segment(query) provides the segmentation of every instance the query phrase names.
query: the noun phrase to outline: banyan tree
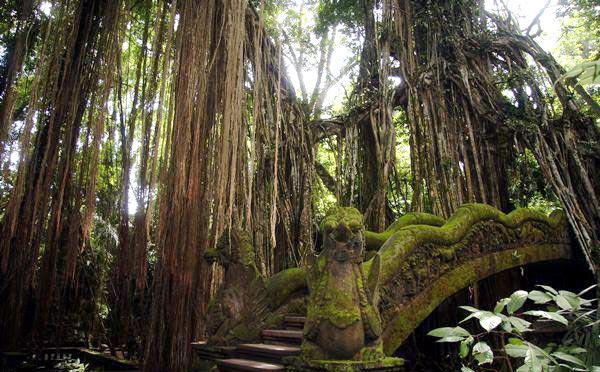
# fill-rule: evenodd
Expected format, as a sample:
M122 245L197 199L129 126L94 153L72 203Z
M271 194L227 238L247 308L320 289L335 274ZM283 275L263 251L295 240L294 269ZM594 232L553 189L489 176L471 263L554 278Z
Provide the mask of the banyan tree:
M68 0L10 0L0 3L0 347L0 351L30 351L77 345L135 363L145 371L187 371L198 352L198 340L207 341L201 355L258 340L264 327L288 326L306 360L335 359L377 362L377 368L397 368L401 354L420 342L425 328L440 325L452 304L493 302L510 286L530 285L532 279L515 268L566 260L597 282L600 248L600 112L598 88L600 15L595 1L563 0L540 4L525 25L504 1L462 0ZM555 12L562 21L563 44L584 63L570 71L539 43L544 15ZM339 365L287 363L286 368L336 369ZM268 333L263 338L277 341L281 333ZM522 208L542 205L544 214ZM430 346L437 357L448 350Z

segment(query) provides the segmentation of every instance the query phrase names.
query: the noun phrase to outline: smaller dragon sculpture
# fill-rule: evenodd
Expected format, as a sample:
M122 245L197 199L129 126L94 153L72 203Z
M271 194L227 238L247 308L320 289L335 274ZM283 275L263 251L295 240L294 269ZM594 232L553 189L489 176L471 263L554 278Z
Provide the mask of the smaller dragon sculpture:
M323 221L321 228L323 236L323 249L309 270L308 276L309 296L306 322L302 347L304 360L345 360L368 361L384 358L382 340L382 323L378 308L378 291L380 271L379 255L375 256L368 275L364 274L362 265L365 245L363 215L354 208L339 207L332 210Z
M265 281L258 269L255 262L255 255L249 232L232 228L223 233L217 244L216 249L212 249L205 252L204 257L208 263L219 262L224 269L223 284L219 289L215 297L209 305L206 318L208 341L215 345L231 345L241 342L248 342L258 337L258 328L251 327L253 310L259 303L265 291Z

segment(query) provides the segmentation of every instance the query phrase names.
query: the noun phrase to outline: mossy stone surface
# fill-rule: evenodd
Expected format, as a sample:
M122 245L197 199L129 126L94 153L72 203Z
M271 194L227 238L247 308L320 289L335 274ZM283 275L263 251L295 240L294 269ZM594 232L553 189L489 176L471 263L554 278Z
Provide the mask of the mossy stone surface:
M291 269L284 270L274 275L266 280L266 289L273 308L279 307L291 297L291 295L298 291L303 291L307 289L307 273L305 268L289 268Z
M513 251L502 251L483 256L456 267L440 277L429 287L415 295L408 301L395 309L393 318L387 322L383 336L385 355L391 355L425 318L430 314L446 299L460 290L476 282L499 272L528 263L572 258L572 251L570 246L565 244L543 244L522 247L518 250L519 254L515 255Z
M345 360L361 360L365 358L377 359L383 357L381 341L382 326L376 303L378 296L370 291L376 290L379 279L379 266L374 266L376 273L369 276L370 285L365 285L367 279L361 267L363 261L364 241L363 237L364 225L362 215L354 208L333 208L324 220L321 228L324 242L324 249L309 270L308 282L309 286L309 297L307 311L307 320L304 328L303 357L308 360L328 359Z
M528 209L521 209L505 214L490 206L482 204L466 204L460 208L446 221L432 217L415 215L387 229L394 232L379 249L381 292L389 306L382 311L383 323L383 347L386 355L391 355L409 334L447 297L477 281L506 269L541 261L559 259L571 259L573 247L565 215L562 211L553 212L550 216ZM306 303L309 271L301 268L284 270L265 281L265 292L270 314L256 316L263 317L260 324L279 324L289 308L302 315L303 306L319 318L328 318L340 326L352 325L358 320L369 323L369 310L346 309L348 298L332 299L335 289L325 296L328 300L317 307ZM340 221L352 231L358 232L362 230L368 245L369 232L365 232L361 226L362 216L354 209L336 208L322 223L322 233L332 234L337 227L334 221ZM373 258L358 266L363 273L370 273L374 265L376 254ZM318 258L315 266L318 272L323 273L327 266L324 256ZM363 291L370 286L365 280L357 280L356 285L357 291ZM240 329L235 332L249 337L258 333L250 329ZM325 281L313 282L319 290L328 286ZM429 217L429 223L422 222ZM299 306L290 307L293 302Z
M396 232L402 228L411 225L419 225L442 226L446 221L442 218L432 214L417 212L412 212L404 215L399 218L394 222L383 232L377 232L365 231L365 242L367 251L376 251L380 249L387 239L388 239Z
M285 371L294 372L322 371L329 372L361 372L376 371L380 372L393 371L404 371L404 360L400 358L387 357L374 361L349 361L327 360L304 360L301 358L296 358L285 360L289 364Z

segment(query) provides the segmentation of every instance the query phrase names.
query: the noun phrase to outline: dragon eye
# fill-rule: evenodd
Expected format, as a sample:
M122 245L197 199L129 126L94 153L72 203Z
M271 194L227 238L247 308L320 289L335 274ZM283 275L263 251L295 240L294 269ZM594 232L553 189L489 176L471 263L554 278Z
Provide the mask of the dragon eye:
M360 250L362 246L361 244L361 240L359 239L353 238L349 243L350 247L354 250Z

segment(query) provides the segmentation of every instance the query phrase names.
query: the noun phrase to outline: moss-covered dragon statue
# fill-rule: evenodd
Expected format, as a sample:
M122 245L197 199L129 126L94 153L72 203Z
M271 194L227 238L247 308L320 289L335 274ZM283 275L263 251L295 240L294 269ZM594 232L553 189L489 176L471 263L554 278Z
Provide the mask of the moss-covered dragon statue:
M482 204L466 204L460 208L446 221L434 216L425 214L408 214L382 233L365 232L359 212L344 208L335 208L322 223L325 246L323 252L316 260L312 271L302 268L285 270L270 278L262 278L266 290L249 304L253 316L251 322L243 321L235 325L236 332L228 331L230 343L234 340L248 341L253 337L257 338L261 328L267 325L278 326L286 312L305 312L310 287L310 297L308 308L307 340L318 347L310 351L308 345L305 349L318 355L332 355L326 344L318 340L324 319L342 329L348 329L353 320L360 318L366 339L359 348L358 342L351 342L339 356L361 358L361 350L371 344L373 350L380 350L381 341L386 355L391 355L410 334L444 299L473 283L503 270L535 262L560 259L572 259L574 255L565 215L560 212L547 216L542 213L526 209L518 209L509 214L505 214L490 206ZM336 300L334 307L342 311L345 302L349 302L349 314L327 314L311 306L327 306L327 291L352 288L355 294ZM345 266L353 268L346 278L350 283L331 285L323 273ZM361 237L373 258L361 263L355 246ZM382 333L378 335L375 319L379 315L365 316L369 313L381 315ZM375 307L379 295L383 301ZM343 226L340 231L336 231L341 221ZM357 310L355 301L362 302Z
M337 208L324 219L321 227L324 241L324 249L310 269L308 274L309 296L307 314L302 347L304 357L313 360L370 360L384 357L382 339L382 324L378 309L379 256L376 257L368 275L363 272L362 268L364 245L364 226L362 214L353 208Z

